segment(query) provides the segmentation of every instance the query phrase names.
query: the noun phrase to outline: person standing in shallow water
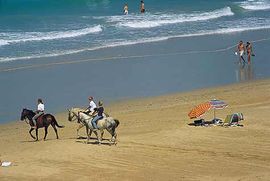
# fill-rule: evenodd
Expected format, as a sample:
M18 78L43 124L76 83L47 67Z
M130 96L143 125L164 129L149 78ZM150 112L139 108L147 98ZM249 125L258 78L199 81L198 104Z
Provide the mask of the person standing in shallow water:
M247 44L246 47L248 62L249 65L251 62L251 56L254 56L251 43L249 42L245 43Z
M124 13L124 15L128 15L128 4L126 3L123 9Z
M140 11L142 13L146 12L145 11L145 7L144 2L145 1L141 0Z
M239 54L239 62L240 64L242 59L244 64L246 62L243 56L245 53L245 47L243 41L241 41L238 43L237 50Z

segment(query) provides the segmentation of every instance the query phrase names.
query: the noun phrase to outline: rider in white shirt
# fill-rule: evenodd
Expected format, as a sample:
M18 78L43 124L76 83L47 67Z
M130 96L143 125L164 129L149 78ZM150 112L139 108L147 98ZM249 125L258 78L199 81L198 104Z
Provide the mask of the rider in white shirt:
M86 111L87 114L92 114L93 113L95 108L97 107L94 101L93 102L93 98L91 95L88 99L89 101L89 105Z
M36 119L43 114L44 114L45 107L43 102L42 99L38 99L38 104L37 109L35 113L36 113L34 117L32 119L34 126L35 129L36 127Z

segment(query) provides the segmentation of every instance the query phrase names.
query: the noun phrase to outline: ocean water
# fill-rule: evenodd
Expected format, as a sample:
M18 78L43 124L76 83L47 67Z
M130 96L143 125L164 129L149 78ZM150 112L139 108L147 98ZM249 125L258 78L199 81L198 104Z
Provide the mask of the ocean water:
M218 0L171 0L163 1L145 0L146 13L142 15L139 11L140 1L100 0L0 0L0 123L19 119L20 112L24 107L35 109L36 98L43 98L47 112L54 113L64 110L73 106L87 105L87 99L89 95L94 96L96 100L102 99L105 103L128 98L153 96L245 81L270 77L268 52L270 48L270 0ZM255 56L251 66L240 66L236 63L239 59L234 54L235 45L240 39L247 41L253 41ZM123 6L127 2L129 6L129 15L123 15Z
M244 0L240 1L230 0L171 0L165 1L145 0L146 14L139 13L139 6L140 1L104 0L12 0L0 0L0 64L9 61L15 61L26 59L55 56L78 53L85 51L94 50L106 47L122 46L148 42L160 41L175 37L180 37L218 33L224 34L228 33L259 29L266 29L270 28L270 0ZM125 3L129 4L129 15L124 16L122 10Z

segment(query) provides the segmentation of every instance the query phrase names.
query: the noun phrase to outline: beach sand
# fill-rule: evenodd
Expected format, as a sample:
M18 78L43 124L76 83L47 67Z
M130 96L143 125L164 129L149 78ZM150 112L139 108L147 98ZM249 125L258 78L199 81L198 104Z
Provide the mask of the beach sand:
M121 101L104 107L114 117L120 119L120 124L118 128L118 145L109 147L107 139L101 146L94 144L95 140L91 139L89 144L85 144L85 139L77 139L76 133L77 123L67 121L67 112L57 114L56 118L61 125L65 125L64 129L58 129L60 137L57 141L53 130L50 126L47 141L34 142L28 133L29 127L25 122L18 121L0 125L0 160L5 161L10 161L14 164L8 168L0 167L0 180L112 180L225 180L269 180L270 176L270 123L269 119L270 99L270 79L199 90L190 92L173 94L155 97ZM222 127L218 126L204 127L195 127L187 125L192 122L187 115L193 106L214 98L224 100L229 104L228 108L216 112L217 117L224 120L227 114L241 111L244 115L243 127ZM203 117L207 120L212 120L214 111L210 111ZM44 135L43 129L39 131L40 140ZM80 134L85 137L85 130L81 129ZM111 138L107 132L104 138Z

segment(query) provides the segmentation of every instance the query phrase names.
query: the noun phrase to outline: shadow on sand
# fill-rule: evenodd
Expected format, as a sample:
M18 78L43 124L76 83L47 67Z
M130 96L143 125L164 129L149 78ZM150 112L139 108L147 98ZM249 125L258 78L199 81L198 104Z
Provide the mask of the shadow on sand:
M114 144L112 143L104 142L106 143L102 142L100 143L97 141L93 142L89 142L87 143L84 141L76 141L77 143L86 144L99 145L105 145L110 146Z

